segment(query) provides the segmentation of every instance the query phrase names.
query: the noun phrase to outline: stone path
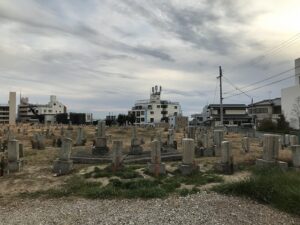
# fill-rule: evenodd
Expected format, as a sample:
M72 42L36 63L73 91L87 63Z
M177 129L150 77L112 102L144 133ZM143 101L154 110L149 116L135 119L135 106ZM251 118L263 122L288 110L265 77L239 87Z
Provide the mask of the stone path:
M33 200L17 200L7 205L0 203L0 224L26 224L30 225L39 224L141 224L182 224L186 225L191 224L209 224L213 225L222 224L232 224L236 225L247 224L300 224L300 218L294 217L290 215L260 204L241 198L224 196L214 193L210 193L202 192L202 193L185 197L181 197L173 196L166 199L138 200L102 200L74 199L51 199L43 200L39 199Z

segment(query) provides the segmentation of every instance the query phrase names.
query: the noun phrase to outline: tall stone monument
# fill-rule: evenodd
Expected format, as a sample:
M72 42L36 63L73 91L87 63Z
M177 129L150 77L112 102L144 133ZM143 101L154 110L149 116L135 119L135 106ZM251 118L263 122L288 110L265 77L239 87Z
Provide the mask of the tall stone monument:
M195 164L194 158L195 156L194 148L195 149L194 139L188 138L184 138L182 141L183 151L183 155L182 162L179 166L179 169L183 175L187 175L193 173L191 172L197 171L199 170L199 166Z
M92 150L92 154L97 155L104 155L108 153L109 151L109 147L108 149L107 143L105 121L98 121L96 136L95 143Z
M70 160L70 157L72 149L72 139L65 137L63 139L62 146L60 149L59 153L59 157L54 161L53 170L53 172L57 174L62 175L69 173L72 170L73 166L73 162L74 161Z
M165 174L166 173L165 164L163 163L161 163L161 143L157 140L155 140L151 142L151 161L152 162L148 163L148 171L152 174L156 175L157 176L161 174Z

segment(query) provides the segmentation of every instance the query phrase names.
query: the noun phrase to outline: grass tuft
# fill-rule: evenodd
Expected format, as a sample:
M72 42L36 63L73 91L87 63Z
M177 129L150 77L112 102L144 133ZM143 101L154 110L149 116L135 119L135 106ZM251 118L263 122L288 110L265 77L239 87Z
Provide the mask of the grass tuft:
M218 185L213 188L214 191L225 194L229 194L249 197L262 203L269 204L277 208L285 211L291 213L295 214L300 215L300 173L295 171L290 171L284 172L277 168L265 170L254 170L251 177L239 182Z

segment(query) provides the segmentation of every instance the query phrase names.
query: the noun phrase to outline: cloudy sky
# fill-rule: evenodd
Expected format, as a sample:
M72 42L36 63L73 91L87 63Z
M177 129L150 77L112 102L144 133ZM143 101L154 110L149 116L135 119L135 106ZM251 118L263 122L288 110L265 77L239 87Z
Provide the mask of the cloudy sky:
M128 111L137 99L148 99L152 85L161 85L163 90L162 98L180 102L185 115L201 111L206 103L218 103L219 94L216 88L219 64L223 67L225 97L235 94L233 86L249 90L293 75L293 70L264 82L259 81L294 67L294 59L300 57L300 7L299 0L255 0L251 1L241 0L108 0L21 0L2 0L0 6L0 103L7 102L9 91L16 91L29 98L32 103L46 103L52 94L57 95L60 101L66 104L71 112L93 112L96 117L102 117L109 112L118 113ZM244 103L249 104L252 98L257 101L270 97L280 97L280 88L293 85L294 79L288 79L281 82L258 89L244 94L225 99L224 103Z

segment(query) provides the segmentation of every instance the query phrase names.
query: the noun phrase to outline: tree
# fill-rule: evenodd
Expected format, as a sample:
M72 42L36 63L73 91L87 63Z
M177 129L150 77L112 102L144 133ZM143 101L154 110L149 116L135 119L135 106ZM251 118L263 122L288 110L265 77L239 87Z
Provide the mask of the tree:
M129 113L127 116L127 120L129 124L130 123L132 126L135 122L136 118L134 114L133 113Z
M258 130L261 131L275 131L277 126L276 123L275 123L270 119L264 119L259 123Z
M279 131L286 132L290 129L289 124L286 120L284 115L282 113L277 120L277 128Z
M117 120L117 121L120 126L124 126L122 125L126 124L126 115L122 114L119 114Z

